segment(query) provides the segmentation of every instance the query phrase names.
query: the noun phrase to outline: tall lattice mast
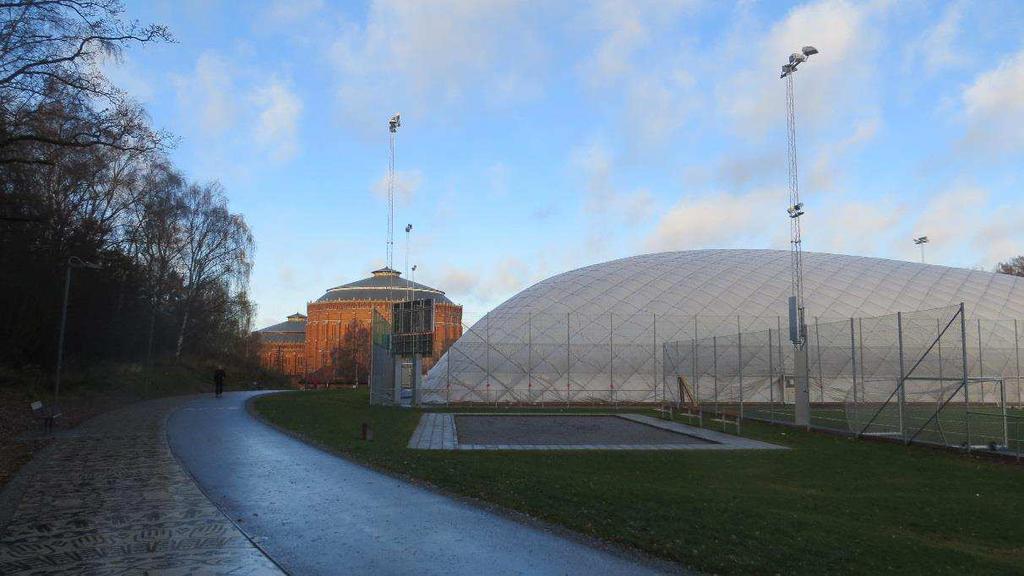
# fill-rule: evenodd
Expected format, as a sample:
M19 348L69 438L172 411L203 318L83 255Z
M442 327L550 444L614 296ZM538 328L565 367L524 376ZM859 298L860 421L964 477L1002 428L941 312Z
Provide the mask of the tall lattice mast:
M399 127L401 126L400 118L400 114L395 114L389 120L389 159L387 181L388 204L387 235L386 243L387 247L386 255L387 267L393 268L394 228L394 198L395 176L395 136Z
M802 256L801 224L800 217L804 214L803 205L800 199L796 141L796 127L793 78L799 64L806 61L809 56L819 53L813 46L804 46L800 52L793 53L789 58L789 63L783 66L781 76L786 82L787 145L789 200L788 213L790 218L791 240L791 307L795 307L796 334L791 338L796 348L803 348L806 343L806 328L804 306Z

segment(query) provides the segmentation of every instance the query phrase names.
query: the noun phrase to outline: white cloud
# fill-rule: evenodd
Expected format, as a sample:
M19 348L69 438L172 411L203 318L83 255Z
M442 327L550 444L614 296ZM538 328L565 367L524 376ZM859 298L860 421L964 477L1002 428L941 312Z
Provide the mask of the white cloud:
M624 2L608 0L591 5L580 18L583 26L598 33L599 39L593 50L579 65L579 74L602 102L608 102L611 88L620 99L620 127L630 139L626 144L646 150L664 145L675 132L682 127L692 109L696 106L695 82L684 56L688 51L675 41L668 47L658 45L659 34L669 27L694 2L687 0L652 2Z
M964 12L964 2L954 2L947 6L940 20L933 26L924 31L918 39L910 44L908 49L909 57L913 60L919 60L926 74L931 75L941 71L961 67L969 61L962 48L958 45Z
M442 271L439 282L442 287L450 297L462 298L471 293L478 286L480 279L478 272L451 266L447 266Z
M537 97L542 90L544 52L537 37L526 24L533 11L532 5L511 0L497 0L486 2L451 0L424 2L409 0L377 0L370 5L365 26L343 25L330 49L330 55L338 74L338 93L344 116L368 129L378 128L379 120L399 109L411 116L421 116L428 111L450 111L472 93L493 104L504 104Z
M685 198L669 210L659 221L654 231L646 240L648 250L682 250L714 247L762 245L767 237L771 237L785 226L780 216L780 201L787 196L785 190L759 189L746 194L737 195L721 193Z
M584 180L585 197L584 206L585 211L600 218L615 217L624 224L635 225L650 216L654 208L654 200L649 190L640 187L629 191L621 191L616 188L613 181L614 162L608 150L602 144L594 143L574 151L571 161L572 167Z
M665 0L653 2L637 1L604 0L590 5L581 18L583 25L600 33L601 37L593 52L581 65L581 70L588 82L599 87L632 77L635 73L637 53L649 46L655 33L677 18L684 9L693 4L691 0Z
M303 103L296 93L287 85L278 81L272 81L268 84L257 88L253 91L252 100L259 109L257 120L254 129L255 140L268 151L274 159L283 161L293 158L299 151L298 134L298 123L303 107Z
M806 248L816 251L862 255L893 256L893 246L900 247L896 253L907 257L903 248L909 245L909 237L904 228L907 215L907 207L888 200L874 201L848 200L820 204L820 210L824 213L818 218L817 211L805 220L804 236Z
M283 23L294 23L302 21L312 16L321 12L325 6L324 0L272 0L264 13L263 18L266 23L279 26Z
M463 268L456 265L447 265L443 268L436 283L450 298L464 306L464 323L471 324L506 299L549 275L549 271L543 258L533 258L526 260L512 256L493 262L489 270Z
M967 126L965 145L971 148L977 148L1000 155L1018 153L1024 145L1024 95L1024 49L1000 61L996 67L981 74L964 90L962 95Z
M197 61L193 72L188 75L177 75L171 78L176 88L179 102L186 118L196 123L200 132L207 136L219 136L234 126L236 118L236 108L234 80L235 75L233 67L223 58L215 53L210 51L202 53Z
M875 116L877 105L875 97L878 48L874 20L885 4L855 4L841 0L824 0L796 7L764 34L746 39L744 50L737 53L737 62L718 62L716 70L738 69L735 73L727 74L717 90L723 113L730 119L735 130L742 134L761 135L770 128L785 122L783 88L778 72L791 53L806 45L814 45L820 52L801 67L795 77L797 106L801 130L805 131L828 126L844 115L854 117Z
M850 136L839 141L821 144L812 165L808 180L810 185L809 190L815 192L835 191L837 187L837 181L841 173L841 169L837 167L837 160L870 141L876 136L880 128L880 121L872 117L872 119L860 122L855 125L853 132Z
M927 235L930 241L927 249L934 253L929 261L978 265L989 268L998 262L1021 253L1024 242L1024 232L1018 224L1024 216L1024 209L1015 204L1001 205L994 202L988 190L971 184L958 184L931 199L915 223L915 234Z
M396 201L401 204L406 205L411 203L416 193L422 185L423 178L422 173L418 170L413 170L409 171L395 171L394 191ZM373 193L380 198L387 199L388 187L388 176L385 174L373 184L371 188Z

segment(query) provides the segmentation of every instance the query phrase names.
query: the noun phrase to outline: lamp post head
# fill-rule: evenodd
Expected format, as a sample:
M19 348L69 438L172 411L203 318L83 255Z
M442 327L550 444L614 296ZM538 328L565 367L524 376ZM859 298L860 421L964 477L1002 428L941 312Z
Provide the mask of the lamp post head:
M104 267L100 264L86 261L76 256L72 256L68 259L67 263L69 267L78 268L101 269Z
M412 224L407 224L405 230L407 233L411 232L411 231L413 228Z
M782 70L780 78L784 78L790 75L797 70L798 65L808 60L811 55L818 54L819 52L814 46L804 46L800 52L795 52L790 55L788 63L782 66Z

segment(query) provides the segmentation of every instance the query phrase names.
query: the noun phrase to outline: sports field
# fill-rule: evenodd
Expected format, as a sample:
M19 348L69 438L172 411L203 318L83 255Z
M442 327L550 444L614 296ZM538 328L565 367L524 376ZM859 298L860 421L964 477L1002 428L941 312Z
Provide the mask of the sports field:
M788 446L791 450L737 451L430 451L405 448L423 412L416 409L369 407L365 389L280 394L258 399L254 408L265 418L345 456L458 495L477 499L676 562L703 572L721 574L1021 574L1024 560L1020 510L1024 508L1024 468L958 452L875 442L748 421L742 424L742 436ZM372 443L358 439L363 421L376 431ZM546 412L578 412L548 408Z

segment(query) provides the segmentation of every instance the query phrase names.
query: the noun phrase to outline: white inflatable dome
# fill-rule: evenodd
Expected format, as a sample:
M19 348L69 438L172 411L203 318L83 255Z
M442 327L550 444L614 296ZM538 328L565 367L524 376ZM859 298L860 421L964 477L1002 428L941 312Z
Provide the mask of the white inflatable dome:
M786 339L787 299L791 291L790 252L775 250L718 249L647 254L588 266L548 278L518 293L480 319L427 374L421 398L424 402L656 401L664 391L664 344L688 339L773 329ZM983 271L876 258L820 253L804 253L805 294L808 325L938 308L934 317L948 317L949 308L964 302L967 317L1006 321L1024 317L1024 279Z

